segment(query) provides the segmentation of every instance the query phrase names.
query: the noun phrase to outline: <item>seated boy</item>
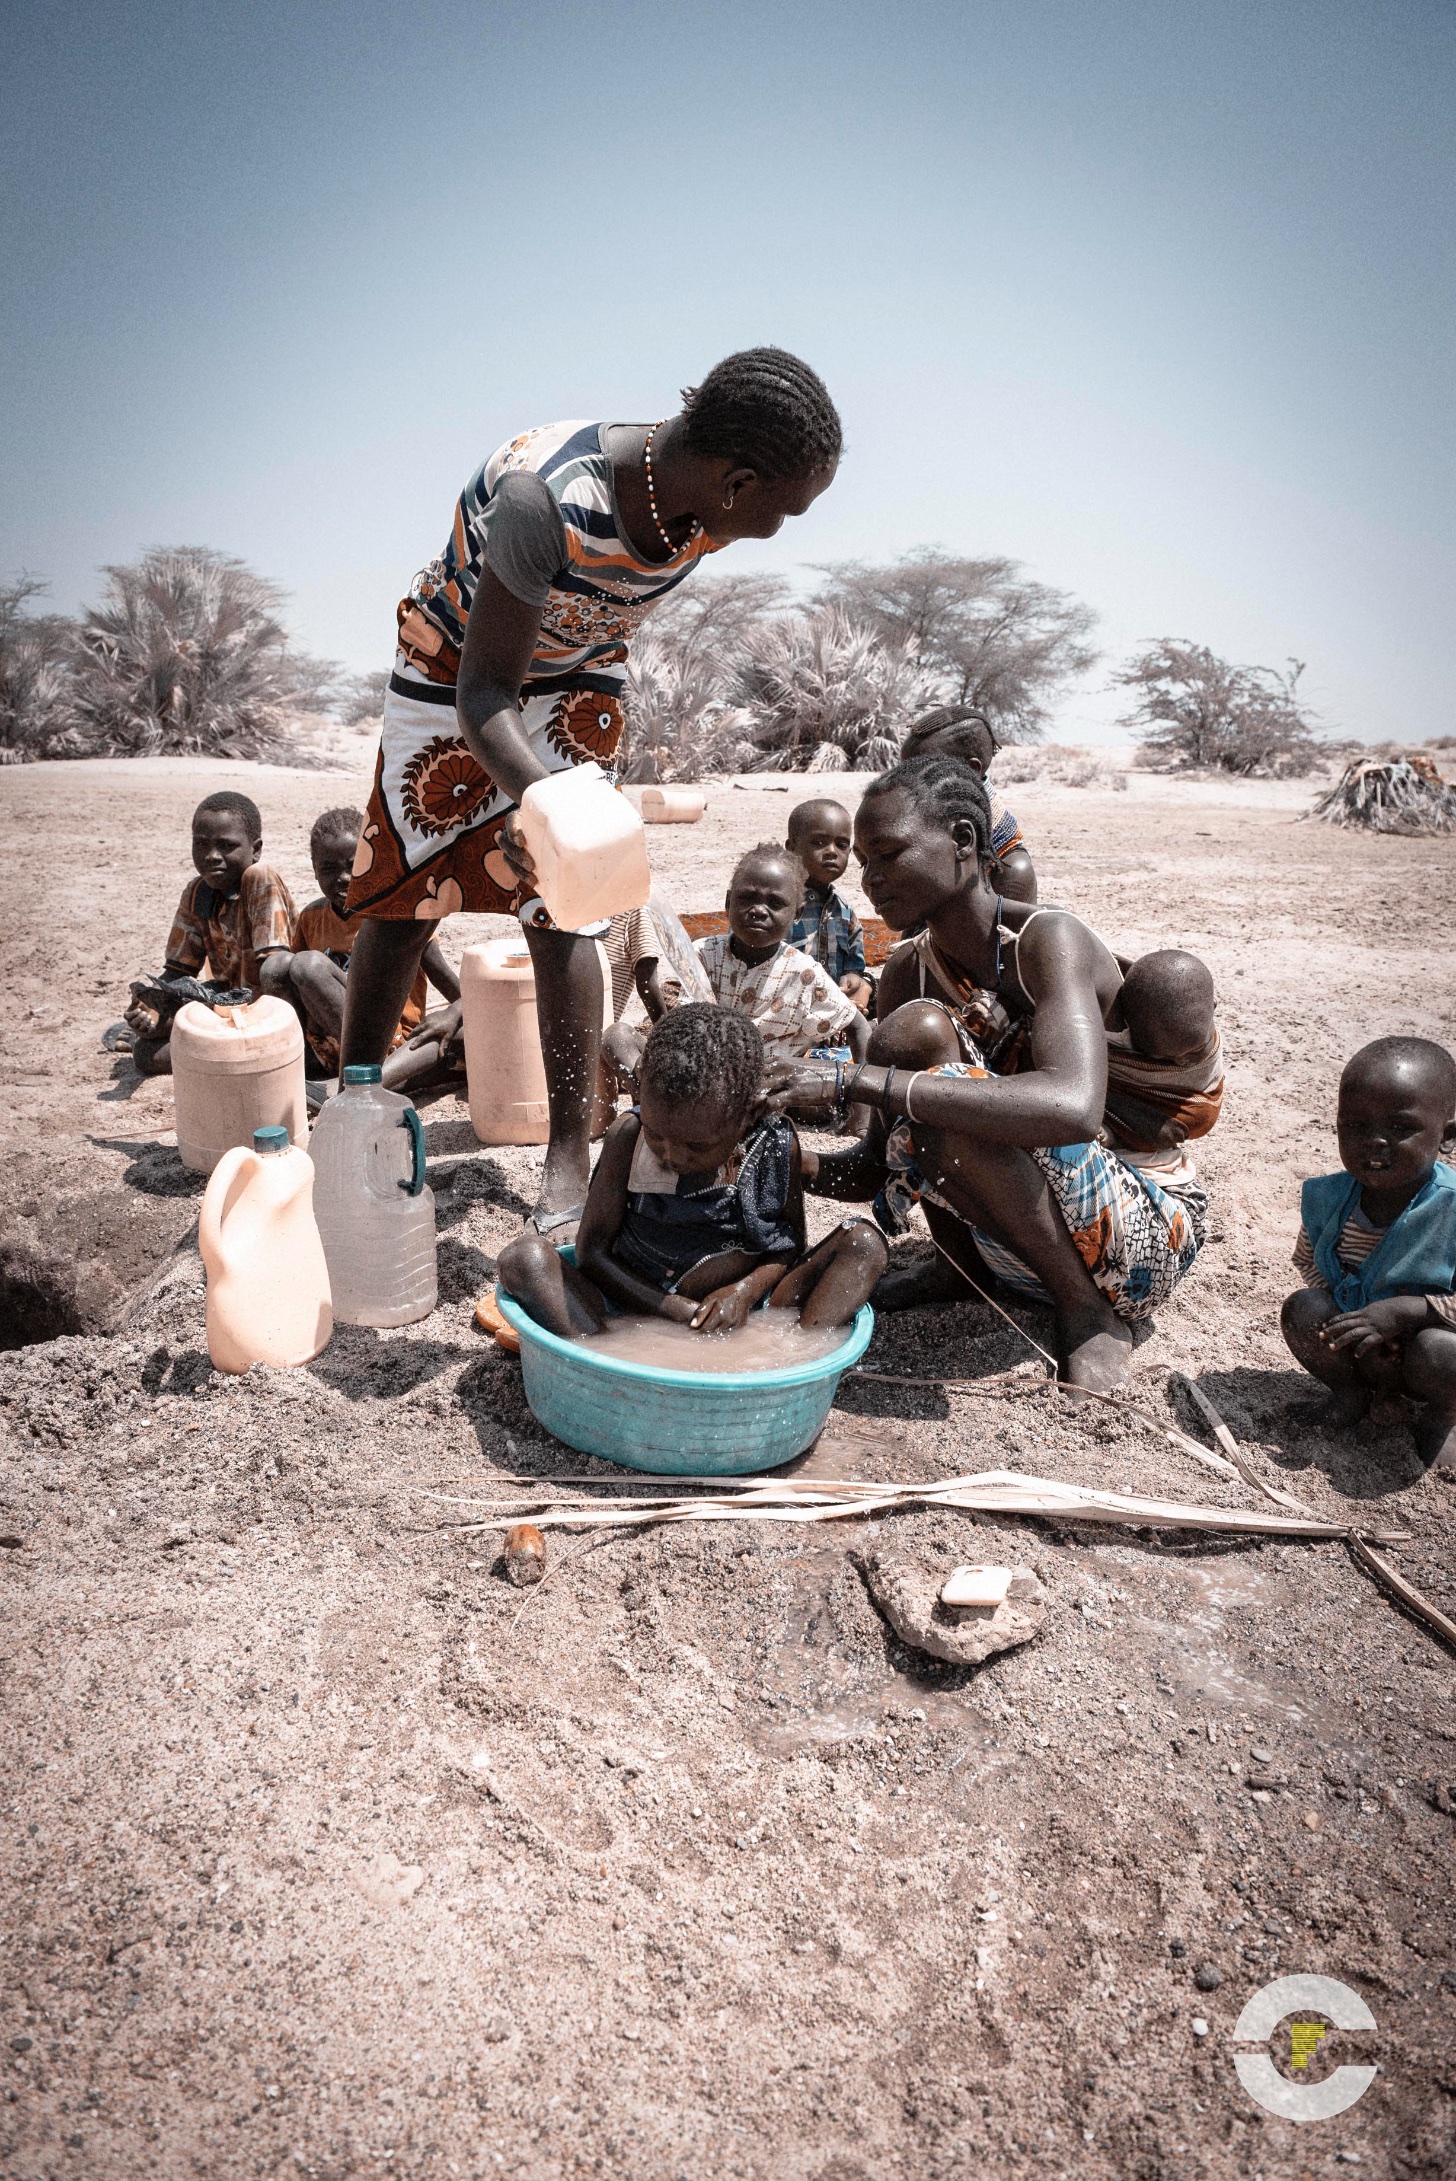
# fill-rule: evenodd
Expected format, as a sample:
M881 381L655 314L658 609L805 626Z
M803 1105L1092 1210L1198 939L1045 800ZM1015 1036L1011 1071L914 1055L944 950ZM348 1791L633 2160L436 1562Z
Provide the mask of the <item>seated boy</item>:
M296 914L292 956L270 968L270 986L285 991L300 1013L305 1031L308 1076L328 1079L337 1075L347 973L361 917L350 919L344 914L363 815L350 807L337 807L320 815L310 833L310 855L320 895ZM417 1066L408 1074L409 1062L420 1057L416 1048L401 1056L421 1031L428 1002L427 979L452 1007L460 998L459 982L436 941L431 940L404 1008L389 1051L405 1060L406 1081L396 1081L386 1062L386 1083L400 1089L413 1079L422 1087L425 1070ZM425 1035L435 1044L449 1048L459 1041L441 1037L445 1019L439 1016Z
M1291 1352L1334 1396L1327 1418L1335 1426L1359 1421L1377 1395L1403 1395L1419 1405L1414 1428L1416 1450L1423 1463L1456 1467L1456 1169L1438 1160L1456 1147L1456 1062L1443 1047L1418 1037L1384 1037L1362 1048L1347 1065L1338 1086L1337 1131L1343 1172L1305 1182L1302 1193L1301 1228L1293 1259L1306 1284L1284 1303L1280 1325Z
M864 1014L872 1011L875 987L866 972L863 930L859 917L836 889L848 866L852 844L852 821L849 811L834 799L820 798L796 805L789 818L786 847L797 856L807 874L804 898L789 935L792 944L818 963Z
M900 762L935 755L947 755L983 777L991 806L992 828L991 848L999 863L1001 892L1011 899L1035 903L1037 899L1036 875L1018 823L989 778L989 768L999 746L987 719L966 707L941 707L922 718L908 730L900 751Z
M672 1010L651 1030L639 1063L639 1106L617 1118L607 1133L578 1230L575 1266L567 1263L547 1239L529 1228L501 1251L497 1282L546 1328L568 1339L601 1330L609 1301L620 1309L668 1318L703 1333L733 1331L759 1302L796 1310L808 1328L848 1324L875 1285L888 1255L882 1238L866 1221L847 1221L811 1251L806 1248L799 1143L791 1121L765 1110L763 1041L748 1015L692 1002Z
M803 897L806 875L796 855L768 841L742 856L732 875L726 899L729 931L696 941L696 951L721 1006L749 1015L760 1031L769 1064L801 1057L815 1047L839 1046L855 1059L863 1059L868 1046L869 1025L852 1000L833 983L825 969L790 944L788 937ZM641 1037L619 1023L604 1041L622 1081L633 1080L641 1050ZM664 1013L661 995L644 987L644 1003L655 1020Z
M261 862L262 832L260 813L251 799L234 791L220 791L202 799L192 818L192 859L198 875L184 889L167 943L164 977L196 977L207 964L213 980L257 994L269 985L269 958L289 953L295 908L281 874ZM136 1036L132 1057L139 1072L150 1077L172 1073L167 1029L156 1010L135 999L124 1017Z

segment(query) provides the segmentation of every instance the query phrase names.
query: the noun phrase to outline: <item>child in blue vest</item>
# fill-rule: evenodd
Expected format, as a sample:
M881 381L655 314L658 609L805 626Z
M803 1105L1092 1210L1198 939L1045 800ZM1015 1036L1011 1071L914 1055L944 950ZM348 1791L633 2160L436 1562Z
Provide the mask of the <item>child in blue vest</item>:
M1306 1284L1285 1302L1280 1323L1291 1352L1334 1393L1329 1422L1348 1425L1364 1417L1376 1395L1403 1395L1419 1405L1415 1426L1416 1450L1424 1463L1456 1467L1456 1167L1438 1161L1456 1149L1456 1063L1445 1049L1425 1039L1387 1036L1361 1049L1346 1066L1339 1087L1337 1132L1344 1171L1305 1182L1302 1192L1302 1228L1293 1259Z

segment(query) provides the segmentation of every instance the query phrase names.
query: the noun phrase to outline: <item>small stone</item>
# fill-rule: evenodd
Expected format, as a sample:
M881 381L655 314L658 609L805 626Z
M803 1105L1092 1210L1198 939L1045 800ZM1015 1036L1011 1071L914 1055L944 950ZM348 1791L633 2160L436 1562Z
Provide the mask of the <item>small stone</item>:
M500 2013L493 2013L486 2016L479 2026L479 2033L485 2042L498 2043L507 2041L511 2035L513 2025L508 2017Z
M1176 1959L1186 1956L1186 1944L1183 1940L1175 1938L1169 1942L1169 1951L1171 1956Z
M1197 1990L1211 1992L1218 1989L1224 1980L1222 1970L1214 1963L1210 1961L1197 1964L1193 1972L1193 1980Z
M424 1872L420 1866L405 1866L392 1854L384 1852L375 1857L358 1876L356 1881L365 1898L374 1905L384 1908L401 1907L410 1900L423 1882Z
M1251 1752L1251 1758L1254 1763L1260 1765L1267 1765L1273 1761L1272 1751L1255 1747Z
M526 1586L541 1582L546 1572L546 1548L543 1535L534 1524L522 1523L513 1527L506 1537L504 1550L505 1570L510 1581L516 1586Z
M1456 1969L1449 1969L1442 1972L1440 1979L1441 1987L1447 1991L1456 1992ZM23 2041L28 2045L29 2040Z
M1304 1813L1302 1819L1303 1825L1312 1832L1319 1832L1322 1827L1322 1817L1318 1811L1311 1810Z
M11 2049L18 2054L28 2053L33 2047L33 2040L27 2036L19 2036L11 2039Z
M1209 2024L1204 2018L1194 2017L1191 2023L1191 2029L1194 2036L1199 2039L1206 2038L1209 2034Z

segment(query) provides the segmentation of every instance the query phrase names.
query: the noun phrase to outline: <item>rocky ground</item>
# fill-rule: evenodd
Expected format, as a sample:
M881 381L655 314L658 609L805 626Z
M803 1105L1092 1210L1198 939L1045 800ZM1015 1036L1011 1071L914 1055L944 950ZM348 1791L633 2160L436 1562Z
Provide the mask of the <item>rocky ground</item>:
M232 767L73 765L0 773L9 1120L0 1205L4 1306L29 1343L0 1357L0 1552L5 1660L0 2171L28 2176L541 2175L862 2177L1447 2175L1456 2161L1456 1940L1451 1921L1456 1761L1451 1655L1386 1601L1340 1545L1069 1528L923 1513L829 1528L737 1523L550 1538L551 1580L517 1592L453 1495L510 1496L505 1477L600 1470L545 1439L524 1405L518 1367L475 1332L470 1305L532 1195L538 1152L479 1152L453 1101L426 1116L441 1235L441 1309L400 1335L344 1330L310 1370L221 1379L207 1363L193 1228L199 1191L169 1142L170 1094L99 1048L131 974L153 964L185 866L185 816L198 795L236 773L264 805L270 852L303 893L306 820L362 781ZM1453 1040L1455 845L1353 838L1296 821L1302 790L1136 781L1129 793L1028 784L1016 796L1049 896L1075 904L1120 944L1194 944L1215 967L1230 1065L1229 1112L1204 1161L1217 1212L1207 1256L1137 1358L1139 1404L1207 1436L1167 1387L1171 1370L1198 1378L1266 1475L1338 1519L1406 1533L1390 1557L1450 1614L1456 1487L1417 1472L1400 1422L1328 1440L1275 1332L1302 1174L1331 1166L1333 1082L1355 1043L1397 1027ZM847 1380L810 1466L827 1475L914 1478L997 1466L1233 1507L1250 1499L1126 1416L1074 1413L1024 1383L971 1395ZM1334 1976L1365 1997L1378 2029L1332 2034L1301 2080L1374 2059L1375 2084L1349 2113L1301 2128L1261 2112L1234 2076L1232 2028L1247 1997L1278 1973ZM887 1551L927 1566L994 1558L1032 1565L1048 1595L1044 1632L977 1668L937 1665L893 1637L868 1597L860 1560ZM994 1374L1022 1360L1018 1336L980 1304L884 1320L867 1362L889 1374ZM654 838L655 859L686 907L713 906L738 846L781 829L786 796L718 785L703 826Z

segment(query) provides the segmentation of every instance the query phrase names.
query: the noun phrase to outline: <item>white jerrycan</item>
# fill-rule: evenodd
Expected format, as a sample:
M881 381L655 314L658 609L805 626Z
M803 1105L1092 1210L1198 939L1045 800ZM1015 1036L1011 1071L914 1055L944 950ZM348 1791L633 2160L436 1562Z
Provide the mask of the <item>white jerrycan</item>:
M641 815L594 762L586 762L531 784L520 798L518 826L536 871L540 896L557 927L568 931L646 905L651 884Z
M209 1353L217 1369L242 1374L255 1362L292 1367L310 1361L329 1343L334 1323L326 1262L312 1208L314 1173L307 1153L291 1146L285 1126L258 1128L252 1147L237 1146L225 1152L214 1167L204 1195L199 1222L199 1245L207 1275L206 1322Z
M379 1065L345 1067L341 1092L326 1103L315 1124L310 1149L315 1172L314 1208L328 1266L337 1322L383 1328L415 1322L431 1313L437 1302L436 1240L433 1192L425 1185L424 1129L410 1099L383 1087Z

